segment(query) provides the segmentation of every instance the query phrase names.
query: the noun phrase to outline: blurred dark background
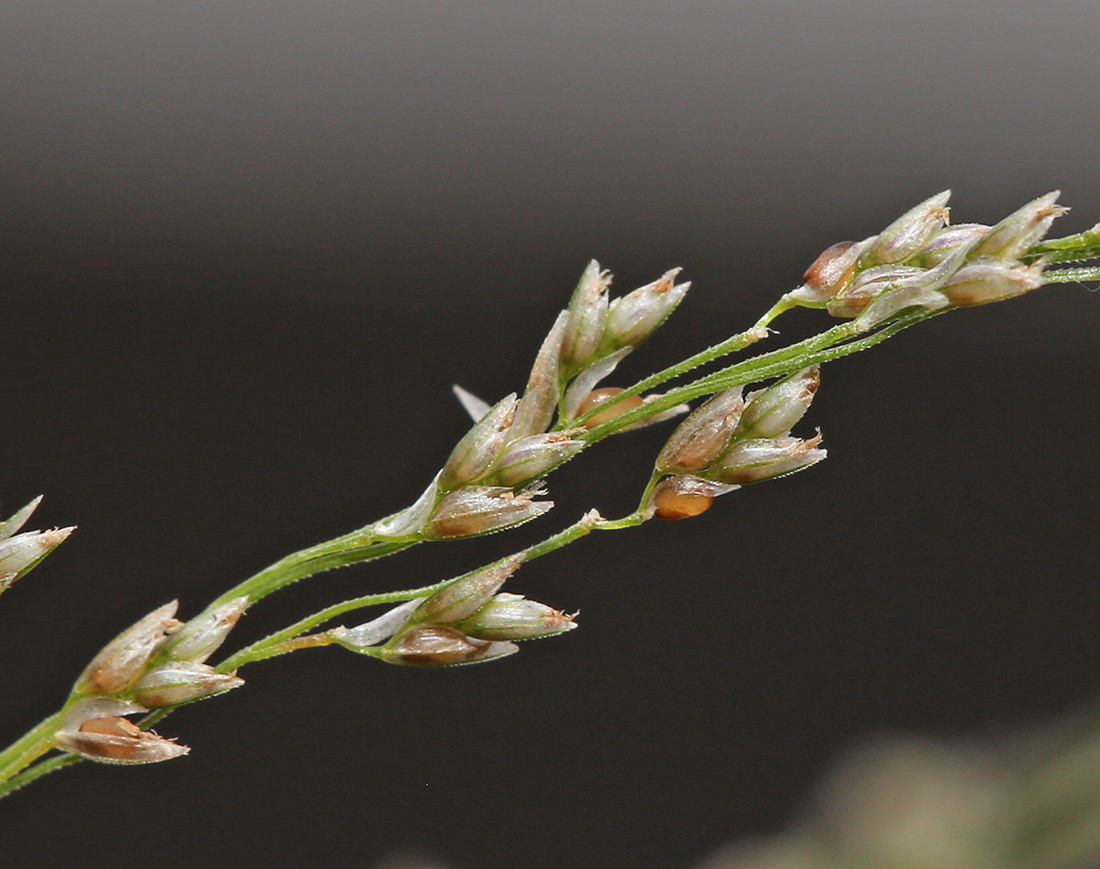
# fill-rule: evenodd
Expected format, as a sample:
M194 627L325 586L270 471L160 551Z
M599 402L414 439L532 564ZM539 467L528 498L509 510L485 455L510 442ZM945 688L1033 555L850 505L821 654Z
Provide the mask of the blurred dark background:
M951 186L955 220L990 222L1056 186L1074 209L1055 234L1084 230L1100 217L1097 157L1100 15L1096 0L722 3L578 2L7 2L0 14L0 156L4 513L45 492L36 526L81 525L63 549L0 600L0 741L6 743L58 706L85 661L121 627L176 596L185 615L268 561L404 506L421 490L469 424L448 390L454 381L491 400L523 385L533 352L591 256L613 271L621 293L679 264L695 287L674 319L621 370L623 384L749 325L829 243L872 234L918 200ZM372 865L395 849L416 845L457 867L686 867L729 839L779 829L835 754L866 733L980 734L1061 715L1097 697L1097 447L1100 297L1066 284L1008 303L942 317L863 355L829 365L806 429L822 426L832 457L809 473L731 494L700 519L592 538L522 570L510 588L581 614L581 630L492 665L433 671L389 667L330 648L248 668L246 690L177 712L158 729L194 748L186 760L129 770L86 764L41 781L1 806L4 866L114 866L122 856L164 866ZM247 642L335 599L445 578L546 535L594 505L609 517L630 511L668 428L619 437L575 461L550 481L558 508L537 526L318 577L257 606L234 637ZM825 314L798 312L776 324L787 339L827 326Z

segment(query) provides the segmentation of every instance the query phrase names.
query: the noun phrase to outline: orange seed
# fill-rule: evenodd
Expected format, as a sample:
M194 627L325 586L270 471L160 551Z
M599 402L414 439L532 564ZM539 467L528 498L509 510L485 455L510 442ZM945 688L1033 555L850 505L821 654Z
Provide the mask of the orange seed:
M675 477L665 480L658 485L653 494L652 501L654 508L654 515L658 518L666 520L678 520L699 515L710 508L714 500L714 495L706 490L705 486L693 478Z
M594 415L583 423L584 427L590 430L621 415L642 405L643 401L641 397L636 395L627 398L607 409ZM601 404L624 391L623 389L614 387L595 389L587 395L578 408L577 415L582 416Z

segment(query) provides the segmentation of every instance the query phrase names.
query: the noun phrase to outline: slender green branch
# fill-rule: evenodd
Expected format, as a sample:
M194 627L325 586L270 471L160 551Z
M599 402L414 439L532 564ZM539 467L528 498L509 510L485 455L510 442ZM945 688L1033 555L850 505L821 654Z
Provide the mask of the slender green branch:
M267 652L331 619L352 611L370 606L400 602L432 594L454 581L449 579L438 583L413 589L367 595L347 600L314 613L236 652L215 668L219 673L228 673L248 664L271 656Z
M379 558L398 552L415 544L417 539L390 541L364 540L364 531L357 531L290 554L224 593L207 606L207 611L217 608L238 597L247 596L252 603L294 582L323 571Z
M601 413L626 399L643 393L703 365L722 357L743 350L767 336L767 326L783 313L796 305L784 295L752 327L702 351L684 360L635 383L575 420L570 422L570 426L582 424L597 413Z
M1080 261L1100 257L1100 225L1085 232L1057 239L1050 239L1035 246L1019 259L1026 263L1033 262L1041 257L1049 263Z
M4 781L0 782L0 799L43 776L62 768L84 760L80 755L66 753L54 756L25 769L21 772Z
M757 356L719 371L671 391L658 398L595 427L580 437L591 444L662 411L711 392L777 375L771 372L790 373L814 363L807 361L814 352L853 336L855 332L851 322L845 322L818 335L787 347ZM711 383L725 384L711 389Z
M592 443L602 439L634 423L684 402L728 388L770 378L784 376L812 365L849 355L875 345L904 329L944 311L919 311L901 317L878 331L859 339L840 343L858 333L851 322L843 324L788 348L761 355L713 373L669 392L663 396L592 429L585 437Z
M1100 267L1081 267L1051 270L1043 272L1043 279L1045 283L1087 282L1100 281Z
M294 650L288 642L334 618L352 611L371 606L405 601L434 594L449 585L493 565L487 565L462 576L421 587L385 593L367 595L347 600L321 610L240 650L217 666L217 672L227 673L248 664ZM610 522L589 515L525 551L525 561L530 561L554 551L588 534L593 530L613 530L638 524L632 517ZM502 558L497 564L507 560Z
M51 750L55 744L56 733L65 709L43 720L0 754L0 786L41 756ZM1 797L4 791L0 791Z
M942 310L929 312L921 310L901 317L878 331L858 339L823 347L810 349L806 354L795 359L779 359L764 365L748 365L764 358L758 358L707 376L685 387L693 397L759 380L784 376L812 365L820 364L865 350L891 337L901 331L917 323L946 312Z

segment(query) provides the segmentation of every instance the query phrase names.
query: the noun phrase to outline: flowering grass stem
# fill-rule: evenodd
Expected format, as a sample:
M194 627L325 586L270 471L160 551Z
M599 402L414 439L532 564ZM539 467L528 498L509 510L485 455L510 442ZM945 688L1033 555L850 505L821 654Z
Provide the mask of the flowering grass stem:
M513 395L492 406L460 390L458 394L476 422L413 506L339 537L290 554L225 592L186 624L175 619L176 603L155 610L105 647L82 674L61 710L38 724L0 754L0 797L82 758L131 764L177 757L188 750L147 730L180 705L240 686L237 671L249 664L291 652L335 644L390 663L423 666L491 660L517 651L513 641L561 633L576 627L570 615L498 589L520 565L556 551L592 533L637 527L652 518L679 519L697 515L740 485L801 470L826 457L818 436L804 441L790 435L819 388L818 365L873 347L908 327L954 309L1009 298L1051 283L1100 280L1097 265L1043 271L1048 264L1100 258L1100 225L1077 235L1042 241L1051 222L1063 212L1055 192L1036 199L991 228L973 224L947 227L946 191L913 208L876 237L832 246L806 271L804 286L783 295L752 327L620 390L593 388L679 304L689 285L674 283L678 269L618 300L608 299L609 275L592 262L540 350L524 396ZM681 412L687 401L716 396L684 422L662 452L633 514L606 521L595 510L538 544L455 578L413 588L359 596L321 609L233 653L216 666L206 664L244 611L273 592L319 572L389 556L419 543L478 536L537 518L552 505L540 498L542 478L587 447L628 428ZM766 338L772 321L797 304L822 309L847 320L802 341L720 368L659 395L645 393ZM0 556L8 561L0 591L36 564L70 531L17 533L37 501L0 525ZM311 633L339 616L387 603L398 605L370 623ZM775 380L769 387L742 396L742 386ZM126 716L146 712L137 727ZM55 747L67 753L43 759Z

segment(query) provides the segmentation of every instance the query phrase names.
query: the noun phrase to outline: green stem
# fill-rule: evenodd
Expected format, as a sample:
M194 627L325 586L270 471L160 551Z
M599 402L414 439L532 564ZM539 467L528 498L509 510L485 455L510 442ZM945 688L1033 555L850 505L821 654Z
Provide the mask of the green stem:
M644 515L646 509L649 504L650 498L655 488L664 475L663 473L655 468L647 485L644 490L634 515L640 516Z
M347 600L319 611L238 651L214 668L221 673L227 673L243 666L282 653L272 650L331 619L360 608L389 603L396 603L432 594L455 580L448 580L418 588L386 593L373 594Z
M1100 225L1087 231L1075 235L1044 241L1019 258L1026 263L1033 262L1042 256L1047 262L1054 263L1086 260L1100 256Z
M223 673L233 671L247 664L294 651L303 646L293 643L296 638L334 618L362 608L389 603L396 603L432 595L451 584L495 565L486 565L461 576L418 588L363 596L347 600L321 610L240 650L214 668ZM585 536L595 530L617 530L637 526L646 520L643 508L660 475L655 473L647 486L639 510L618 520L605 520L590 514L547 539L525 550L524 563L548 554Z
M766 336L767 326L783 313L797 306L784 295L752 327L702 351L680 362L641 380L602 403L577 419L569 422L569 426L583 425L585 421L597 413L605 412L609 408L630 397L640 394L716 359L744 349Z
M320 572L393 554L414 545L418 540L379 541L374 539L371 527L292 553L229 590L208 605L207 612L244 595L252 603L298 580Z
M634 423L687 401L725 389L753 382L787 375L807 367L858 352L875 345L908 327L950 309L936 311L919 310L900 317L879 330L857 340L849 340L859 333L852 322L845 323L789 347L761 355L718 371L671 391L663 396L594 428L581 437L590 443L594 443Z
M878 331L845 343L836 342L833 346L810 346L805 354L792 358L777 358L773 360L762 357L716 372L690 384L685 387L691 398L755 381L784 376L813 365L819 364L859 352L884 341L906 328L941 313L945 310L931 312L922 310L901 317ZM853 328L848 337L855 333ZM680 401L691 400L686 397Z
M622 414L592 429L579 437L592 444L652 415L708 393L732 386L751 382L773 376L770 372L777 370L783 373L797 371L812 363L806 361L814 352L853 336L854 328L849 321L801 342L761 355L713 373L672 391L642 406ZM711 383L720 384L711 389Z
M481 566L468 574L418 588L362 596L344 601L321 610L238 651L216 667L219 672L226 673L251 663L297 649L290 644L293 639L336 617L361 608L389 603L395 603L428 596L465 577L487 569ZM625 527L620 519L618 523L587 516L572 525L526 550L524 560L529 561L547 554L597 529Z
M0 798L4 797L39 778L60 768L82 761L82 756L66 753L46 759L0 783Z
M1083 282L1100 281L1100 267L1082 267L1078 268L1068 268L1044 271L1042 276L1044 283Z
M0 753L0 788L38 758L55 747L57 729L60 725L63 713L67 710L63 709L57 713L45 719ZM0 796L5 791L0 790Z

